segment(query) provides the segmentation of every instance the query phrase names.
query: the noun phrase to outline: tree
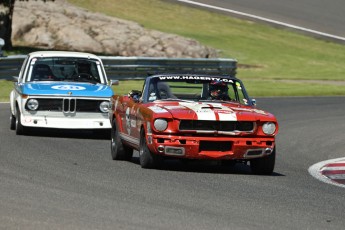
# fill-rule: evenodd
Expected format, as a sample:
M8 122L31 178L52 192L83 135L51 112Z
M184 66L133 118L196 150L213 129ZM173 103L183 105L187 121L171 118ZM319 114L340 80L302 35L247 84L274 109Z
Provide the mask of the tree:
M15 0L0 0L0 10L1 8L0 15L0 26L1 24L0 31L0 37L4 39L5 43L5 49L9 49L12 48L11 38L12 28L11 30L12 21L13 11Z
M12 36L12 21L13 13L15 2L15 0L0 0L0 38L4 38L5 44L4 49L12 49L11 34ZM44 2L51 1L56 1L54 0L40 0ZM16 0L19 1L30 1L28 0Z

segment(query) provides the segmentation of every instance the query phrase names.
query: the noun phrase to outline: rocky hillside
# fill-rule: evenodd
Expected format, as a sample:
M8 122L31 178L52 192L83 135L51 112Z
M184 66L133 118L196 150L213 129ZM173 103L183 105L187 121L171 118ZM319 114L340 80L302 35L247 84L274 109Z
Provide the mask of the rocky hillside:
M36 47L44 49L67 50L91 52L105 55L120 56L172 57L178 58L182 57L201 58L208 58L217 57L217 51L201 44L195 40L179 36L146 29L137 23L107 16L100 14L91 12L81 8L71 5L64 0L59 1L44 3L40 1L17 1L14 10L12 30L12 38L13 46L19 46Z

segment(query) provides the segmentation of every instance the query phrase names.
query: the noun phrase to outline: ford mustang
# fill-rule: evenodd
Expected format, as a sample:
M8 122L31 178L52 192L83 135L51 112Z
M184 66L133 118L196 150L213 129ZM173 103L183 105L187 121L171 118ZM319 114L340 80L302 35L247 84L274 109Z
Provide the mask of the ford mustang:
M249 164L253 173L260 174L271 174L274 170L276 151L275 137L278 131L278 124L274 115L265 111L256 108L255 101L249 97L242 82L237 77L218 75L178 74L158 74L146 78L142 91L133 90L127 95L114 95L111 100L111 106L109 112L109 118L112 124L111 137L111 152L113 160L128 160L132 158L134 149L139 151L139 160L142 168L155 168L160 166L165 158L216 160L228 166L238 162Z
M11 115L10 118L10 128L16 131L17 135L28 134L31 127L46 128L77 129L110 130L111 126L108 116L108 112L110 99L113 94L111 87L111 82L108 81L101 59L95 55L86 53L61 51L42 51L31 53L27 55L20 70L19 76L15 78L14 88L10 94Z

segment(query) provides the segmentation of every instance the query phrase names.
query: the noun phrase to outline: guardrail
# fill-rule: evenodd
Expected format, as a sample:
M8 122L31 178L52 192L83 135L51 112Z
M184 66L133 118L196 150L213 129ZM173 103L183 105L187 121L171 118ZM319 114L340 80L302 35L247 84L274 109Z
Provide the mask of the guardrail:
M125 80L132 79L144 79L148 74L159 73L177 73L179 72L188 73L221 74L236 75L237 61L233 59L216 58L212 59L202 58L167 58L145 57L120 57L100 56L104 65L107 75L109 79ZM16 56L0 57L0 79L12 80L12 76L18 76L23 61L26 56L24 55L14 55Z

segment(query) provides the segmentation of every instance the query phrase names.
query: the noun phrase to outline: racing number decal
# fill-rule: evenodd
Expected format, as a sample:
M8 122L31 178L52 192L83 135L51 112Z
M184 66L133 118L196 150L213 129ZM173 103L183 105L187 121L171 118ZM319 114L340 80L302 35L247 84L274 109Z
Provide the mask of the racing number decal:
M137 108L134 106L132 107L130 106L126 108L125 117L125 124L128 135L136 135L136 129L138 120L137 119L137 114L139 110L139 108ZM134 130L134 134L133 132Z

